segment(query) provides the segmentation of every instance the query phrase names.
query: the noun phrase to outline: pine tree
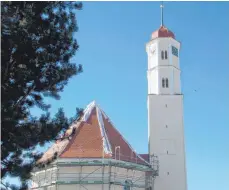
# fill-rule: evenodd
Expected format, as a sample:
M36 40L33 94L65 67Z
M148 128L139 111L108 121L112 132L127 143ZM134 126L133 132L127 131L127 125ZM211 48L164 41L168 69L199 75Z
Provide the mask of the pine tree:
M59 94L72 76L76 75L82 71L82 66L79 64L70 63L70 58L74 55L79 47L76 40L72 35L77 31L76 14L76 10L82 9L82 4L73 2L41 2L1 2L1 82L1 123L1 175L3 179L7 175L15 177L19 177L22 183L21 189L26 189L31 170L34 166L37 160L42 155L33 153L37 146L55 140L59 134L67 128L72 120L67 118L64 113L63 109L60 109L53 119L51 117L49 111L50 106L43 101L46 96L57 99L61 98ZM31 107L37 107L43 110L44 114L39 117L34 117L30 112Z

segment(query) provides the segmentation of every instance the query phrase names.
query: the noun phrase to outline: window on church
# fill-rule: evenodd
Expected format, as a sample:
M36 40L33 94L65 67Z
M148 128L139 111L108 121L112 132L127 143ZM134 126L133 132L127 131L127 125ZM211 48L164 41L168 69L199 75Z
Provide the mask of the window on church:
M166 88L170 87L169 86L169 82L167 77L166 79Z
M164 89L165 85L165 79L163 77L162 82L162 86Z
M125 185L123 189L124 190L130 190L130 186Z
M172 54L178 57L178 49L176 47L172 46Z
M165 59L167 59L168 58L167 53L167 51L165 51Z
M163 61L164 57L164 51L161 51L161 58Z
M131 180L125 180L125 184L123 190L131 190L132 182Z

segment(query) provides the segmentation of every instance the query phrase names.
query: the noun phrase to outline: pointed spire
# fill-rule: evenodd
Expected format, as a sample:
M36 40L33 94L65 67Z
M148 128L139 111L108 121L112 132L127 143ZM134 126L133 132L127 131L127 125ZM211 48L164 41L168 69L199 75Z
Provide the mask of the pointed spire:
M162 1L160 6L161 10L161 26L164 26L163 19L163 10L164 8L163 1Z

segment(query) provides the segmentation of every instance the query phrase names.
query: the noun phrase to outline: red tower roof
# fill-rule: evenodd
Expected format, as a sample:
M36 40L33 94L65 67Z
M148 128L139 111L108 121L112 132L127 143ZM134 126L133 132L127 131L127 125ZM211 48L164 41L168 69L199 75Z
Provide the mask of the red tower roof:
M175 39L175 36L172 31L171 31L163 25L160 27L160 28L152 33L151 39L160 38L166 37L170 37Z
M149 165L148 159L142 157L134 151L134 150L130 145L114 126L111 122L107 115L97 106L95 102L90 103L84 111L83 116L67 130L64 136L49 148L37 163L46 162L56 154L58 158L105 158L116 159L129 162L132 162L145 165Z

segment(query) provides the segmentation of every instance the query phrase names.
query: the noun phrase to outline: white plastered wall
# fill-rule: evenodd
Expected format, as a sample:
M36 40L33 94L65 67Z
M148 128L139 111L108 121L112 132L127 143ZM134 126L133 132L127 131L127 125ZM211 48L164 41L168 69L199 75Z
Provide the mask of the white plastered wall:
M183 95L148 95L148 107L149 147L149 151L150 155L155 154L159 157L159 175L156 179L154 189L157 190L186 190L186 179L185 156L184 140L183 117Z
M148 69L147 73L148 83L148 98L147 102L148 114L148 127L149 149L150 155L156 154L159 159L159 176L155 178L154 190L187 190L186 179L185 156L183 121L183 97L181 94L180 69L179 57L180 43L172 38L158 38L153 40L152 40L146 45L146 49L148 56ZM165 88L162 84L162 78L169 80L169 86ZM178 49L178 56L172 55L172 45ZM167 51L167 59L161 57L161 51ZM152 51L155 47L157 51Z
M179 55L178 56L178 57L172 55L172 46L176 47L178 49L178 53L180 48L180 43L172 38L159 38L152 40L146 45L146 49L148 56L148 69L147 73L148 85L148 94L181 94L180 76ZM163 88L162 85L162 78L168 78L169 80L169 88ZM161 56L161 51L167 51L167 59L162 59Z

